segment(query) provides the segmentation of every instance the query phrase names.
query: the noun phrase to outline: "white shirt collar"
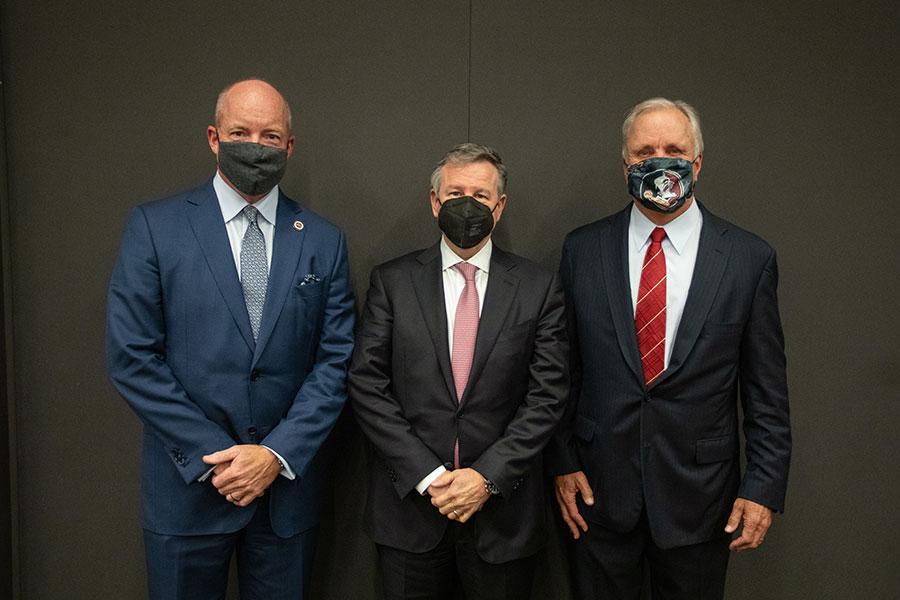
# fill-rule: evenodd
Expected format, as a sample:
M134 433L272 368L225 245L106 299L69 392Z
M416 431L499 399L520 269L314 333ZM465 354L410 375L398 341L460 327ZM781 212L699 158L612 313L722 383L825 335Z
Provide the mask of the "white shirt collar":
M701 214L695 197L687 210L675 219L664 226L666 235L676 252L680 254L701 221ZM639 251L648 241L651 233L658 226L651 221L633 203L629 228L632 246L635 252Z
M466 261L461 258L451 249L442 234L440 245L442 264L442 270L446 270L461 262L467 262L474 265L480 270L486 273L489 273L489 267L492 254L492 240L488 240L484 247L473 256Z
M226 183L218 170L212 182L218 199L224 222L228 222L240 214L248 204L233 188ZM276 220L277 206L277 201L279 189L277 185L254 205L268 222L274 225Z

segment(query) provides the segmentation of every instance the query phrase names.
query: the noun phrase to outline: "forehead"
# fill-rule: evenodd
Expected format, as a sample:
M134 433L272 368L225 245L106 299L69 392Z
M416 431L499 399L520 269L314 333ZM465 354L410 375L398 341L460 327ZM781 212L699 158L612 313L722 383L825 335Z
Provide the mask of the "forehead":
M628 136L629 145L644 145L648 143L654 144L658 142L678 142L692 145L692 134L690 126L690 122L685 114L676 108L670 109L650 110L640 114L635 120Z
M474 187L488 189L497 187L499 180L499 175L496 168L490 163L486 161L478 161L473 163L461 164L448 163L443 166L441 172L441 187L446 188L451 186L462 187Z
M237 85L225 96L222 108L222 120L228 122L252 122L263 123L270 126L275 125L286 126L285 119L285 104L279 93L269 86L258 82L246 82Z

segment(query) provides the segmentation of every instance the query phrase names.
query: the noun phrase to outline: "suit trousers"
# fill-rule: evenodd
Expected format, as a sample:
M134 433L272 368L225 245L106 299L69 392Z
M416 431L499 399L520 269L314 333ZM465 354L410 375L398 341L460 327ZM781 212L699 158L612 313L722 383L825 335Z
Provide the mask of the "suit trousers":
M588 522L588 530L577 540L570 539L571 549L570 557L574 595L577 600L594 600L599 598L621 600L639 600L642 596L642 588L645 578L645 569L649 569L650 597L654 600L719 600L723 598L729 553L728 546L732 538L727 533L708 542L669 549L660 549L653 541L645 512L635 529L624 533L611 530L593 522Z
M315 544L315 527L288 538L279 538L271 528L269 514L269 494L255 501L255 513L247 525L235 533L191 536L164 535L144 530L149 596L150 600L221 600L225 598L232 555L236 555L240 598L244 600L302 600L308 594L310 575ZM254 510L252 506L242 510Z
M473 520L463 523L453 521L449 522L445 533L438 545L432 550L422 553L414 553L378 544L378 550L383 580L385 600L449 600L460 597L458 593L463 592L465 600L527 600L531 595L536 556L495 564L488 563L479 556L475 547Z

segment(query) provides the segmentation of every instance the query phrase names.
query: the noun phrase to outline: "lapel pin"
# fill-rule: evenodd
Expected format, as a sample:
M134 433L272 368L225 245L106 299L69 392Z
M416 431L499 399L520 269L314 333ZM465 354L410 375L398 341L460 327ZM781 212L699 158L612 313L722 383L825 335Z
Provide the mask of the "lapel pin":
M303 230L304 226L302 222L298 220L293 223L293 227L298 231L299 231Z

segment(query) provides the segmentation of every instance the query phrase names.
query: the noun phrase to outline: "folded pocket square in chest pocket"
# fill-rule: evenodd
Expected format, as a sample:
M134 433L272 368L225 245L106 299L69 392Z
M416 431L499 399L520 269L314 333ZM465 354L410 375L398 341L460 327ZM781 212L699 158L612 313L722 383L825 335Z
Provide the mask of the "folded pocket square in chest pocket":
M294 288L297 294L304 296L314 296L322 293L325 286L323 284L323 279L313 274L307 274L305 277L295 284Z

